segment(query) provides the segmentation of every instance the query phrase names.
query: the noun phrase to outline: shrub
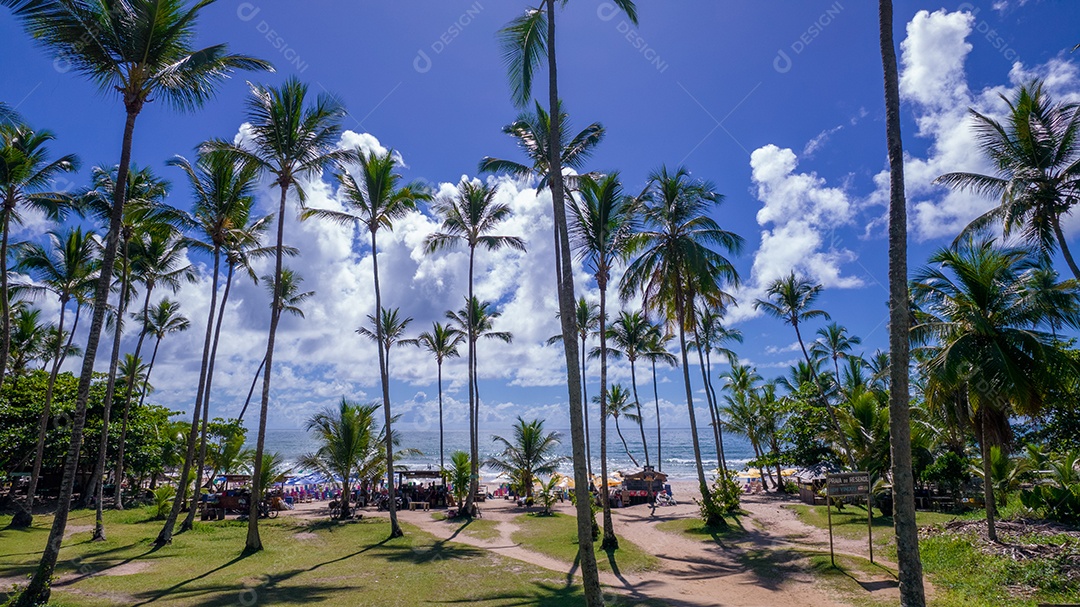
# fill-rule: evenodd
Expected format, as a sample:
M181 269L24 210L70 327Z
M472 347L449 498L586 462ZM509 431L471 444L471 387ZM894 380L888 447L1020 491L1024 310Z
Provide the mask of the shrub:
M153 493L153 504L151 507L152 515L155 520L163 520L167 518L169 514L174 500L176 496L176 488L171 485L164 485L155 489Z

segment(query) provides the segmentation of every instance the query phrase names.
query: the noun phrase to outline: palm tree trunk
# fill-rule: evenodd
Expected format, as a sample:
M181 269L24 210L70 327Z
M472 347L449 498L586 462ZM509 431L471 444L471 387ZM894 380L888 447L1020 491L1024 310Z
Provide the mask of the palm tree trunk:
M565 207L565 199L561 155L561 117L559 110L555 6L554 0L546 0L548 27L547 49L548 53L549 103L550 126L549 131L549 147L550 188L552 196L554 225L557 237L556 248L558 254L557 289L567 372L567 381L574 466L578 540L578 555L581 567L586 607L602 607L605 602L600 586L593 544L592 530L595 523L591 508L582 414L582 403L575 402L581 392L582 377L578 375L576 367L568 362L577 360L576 325L574 314L575 301L570 247Z
M26 502L26 509L25 526L29 527L32 522L32 512L42 464L44 447L49 422L51 415L51 408L55 384L61 360L63 341L59 339L53 354L53 364L49 377L42 413L39 421L35 453ZM58 325L58 332L62 338L64 329L66 306L65 298L61 297L61 306ZM13 518L12 525L16 526L16 520Z
M591 441L589 428L588 405L586 373L586 360L587 336L582 332L581 349L581 375L582 401L584 425L586 458L589 477L591 478L593 473L591 465Z
M626 441L624 437L621 433L621 431L618 420L618 417L614 417L617 433L624 447L624 450L633 463L636 468L638 466L638 462L631 453L629 449Z
M470 477L469 492L462 510L469 516L473 516L475 509L475 495L478 490L478 442L476 417L478 413L476 402L476 342L474 338L473 299L474 259L475 248L470 242L468 296L466 301L467 317L466 335L468 342L468 362L469 418L470 442Z
M343 475L342 486L342 495L340 507L339 518L342 520L350 518L349 507L350 479L351 475L351 470L345 470Z
M121 491L123 475L125 448L131 401L136 373L133 373L128 379L125 392L124 406L122 418L120 441L118 449L116 467L114 478L116 478L115 499L114 507L118 510L123 510L122 495ZM144 324L140 332L134 354L137 363L141 362L140 356L146 333L145 326L153 285L153 281L147 281L142 316Z
M1074 260L1061 227L1059 217L1053 217L1053 228L1064 258L1067 264L1077 280L1080 280L1080 270Z
M444 450L444 430L443 407L442 376L442 361L441 359L437 361L438 393L439 391L439 439L440 461L440 471L445 471Z
M277 238L275 246L275 266L271 321L268 336L260 409L260 417L253 471L257 473L261 471L264 454L266 425L269 404L273 357L276 334L281 314L281 278L283 262L283 244L285 213L287 198L288 182L282 180L279 184L281 191L277 222ZM259 511L259 499L262 489L255 480L249 506L248 530L245 545L245 552L262 551L262 544L258 529ZM256 473L253 479L259 479Z
M839 423L832 405L821 387L816 370L810 358L799 329L799 324L797 319L792 319L792 324L796 333L798 341L815 385L815 387L828 414L832 426L837 435L837 439L846 455L852 470L857 470L857 464L854 459L854 456L847 439Z
M91 541L106 541L106 536L103 524L104 475L108 445L108 437L110 414L115 395L115 387L123 330L123 320L126 312L127 292L129 278L128 239L124 238L121 244L121 257L122 261L120 291L118 298L115 326L103 411L101 435L97 463L94 470L94 476L97 480L96 485L95 514L95 529ZM120 479L115 479L115 484L120 485Z
M709 350L705 349L705 356L706 378L705 383L706 390L711 398L711 407L713 414L719 457L719 466L722 471L727 472L726 454L725 450L719 404L712 380L711 367L711 359Z
M660 412L658 394L658 389L656 367L656 363L654 359L651 361L652 371L655 409L657 428L657 467L658 471L662 471L662 465L663 461L662 454L662 434Z
M201 493L201 473L205 465L207 447L209 410L217 348L225 309L230 291L235 267L229 263L227 279L220 306L218 310L206 374L206 382L202 398L202 425L200 433L200 442L196 470L196 485L192 496L188 514L181 526L182 531L190 529L193 525L195 513ZM212 308L216 297L218 270L216 259L213 288L215 292L211 302Z
M238 421L242 422L251 399L256 385L266 363L266 357L264 356L255 374L245 403L238 417Z
M84 433L87 407L97 349L99 344L109 292L126 192L125 188L130 162L132 138L136 118L141 107L141 102L127 102L127 112L113 205L110 216L110 223L100 267L100 276L96 286L91 325L84 354L71 429L71 437L64 465L57 509L54 515L52 527L39 564L29 584L12 607L33 607L48 601L50 594L50 584L65 532Z
M703 503L711 503L711 495L707 483L701 459L701 450L696 421L687 353L687 346L685 334L685 308L688 302L684 302L681 288L676 287L675 302L680 344L684 381L692 439L695 456L695 463L699 484L699 488ZM710 510L705 522L706 526L726 526L726 521L720 516Z
M708 389L708 372L702 350L700 337L696 322L695 321L694 330L695 343L700 365L706 397L706 403L710 414L711 426L715 443L718 465L718 469L726 469L720 439L719 419L718 420L713 402L712 395Z
M600 294L599 312L600 318L600 356L601 360L600 379L600 424L601 490L603 529L603 536L600 549L607 551L618 550L618 540L614 532L610 500L610 492L608 484L607 429L608 408L607 404L609 396L607 382L607 357L606 334L604 327L606 320L606 280L600 274L605 270L601 270L596 277Z
M143 405L149 385L149 379L155 364L157 354L162 338L163 337L159 336L156 339L150 362L148 366L146 374L144 377L144 381L140 396L139 407Z
M988 535L989 541L998 542L998 537L996 531L996 505L993 486L991 449L989 428L990 423L988 407L984 403L980 408L981 425L980 423L980 444L982 457L984 496Z
M82 306L76 299L76 312L68 339L59 359L59 366L62 366L72 345L79 323Z
M925 598L914 503L914 483L910 440L909 363L909 303L907 257L907 217L904 187L904 161L900 121L900 101L897 63L893 38L893 0L879 0L879 31L884 73L888 153L890 169L889 241L890 339L891 364L890 375L890 426L894 514L901 607L925 607Z
M633 357L628 357L631 365L632 383L632 388L638 419L638 424L640 432L645 462L645 466L651 466L647 445L644 427L644 421L636 384L636 355Z
M376 302L375 323L379 357L384 416L385 444L388 491L388 509L391 525L390 538L404 536L397 519L395 497L393 455L393 444L391 427L392 419L390 398L389 394L388 351L384 344L383 328L380 319L382 313L381 296L378 267L378 253L375 227L370 230L372 254L374 287Z
M0 314L3 318L2 325L3 336L0 342L0 386L6 376L8 361L10 354L10 343L11 323L7 264L9 243L10 219L15 203L14 196L10 195L4 204L3 213L3 233L0 237L0 258L3 262L3 266L0 270Z

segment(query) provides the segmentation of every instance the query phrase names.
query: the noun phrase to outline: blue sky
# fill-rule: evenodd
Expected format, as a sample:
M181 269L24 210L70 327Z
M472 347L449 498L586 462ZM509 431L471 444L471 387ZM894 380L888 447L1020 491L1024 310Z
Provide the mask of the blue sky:
M794 269L827 285L819 304L864 341L866 353L886 345L885 146L876 2L845 0L639 2L640 26L632 26L605 1L573 0L560 17L561 94L576 127L600 120L608 131L589 168L621 171L628 190L636 191L659 164L685 165L727 196L715 217L748 240L745 252L735 260L744 281L732 320L747 338L738 351L767 377L781 374L796 357L790 327L755 315L749 304L770 279ZM343 145L396 149L404 158L406 177L428 181L445 191L464 176L472 179L483 155L517 158L514 143L499 130L515 117L495 32L527 5L521 2L420 0L405 3L323 2L313 11L294 3L220 1L206 10L200 25L200 43L228 42L234 50L271 60L277 74L242 74L228 82L202 111L184 116L152 102L138 119L133 159L174 180L171 204L186 208L190 197L178 171L163 163L210 137L234 137L241 129L247 78L272 84L295 74L317 92L330 91L349 108ZM1080 100L1079 58L1067 51L1080 40L1080 5L1062 0L1002 0L965 3L896 2L896 37L902 57L903 126L908 163L912 266L916 266L990 202L929 185L943 171L987 169L976 153L964 110L972 105L992 114L1002 111L996 95L1038 75L1059 99ZM304 254L292 264L317 294L306 307L308 317L283 322L270 427L291 427L342 395L366 401L378 395L374 348L352 332L372 309L370 253L349 229L290 221L287 240ZM564 428L566 393L560 381L561 351L542 344L555 331L549 201L526 184L503 180L500 194L517 212L505 229L529 240L529 254L482 255L478 292L504 310L497 327L516 333L514 346L485 344L480 359L485 426L498 427L518 414L543 416ZM76 152L85 162L78 186L92 165L117 162L123 109L30 41L8 14L0 14L0 99L17 106L28 122L57 132L56 152ZM401 306L418 332L461 303L465 284L462 252L424 258L418 244L437 224L419 212L400 222L379 256L388 306ZM230 308L211 408L218 415L236 414L263 352L268 311L262 287L240 283ZM188 411L193 399L210 285L205 279L177 294L194 328L164 341L154 379L157 402ZM419 350L392 352L394 406L416 428L433 425L434 364ZM686 423L677 373L662 369L660 390L665 416L673 426ZM448 418L457 426L465 416L464 362L448 363ZM329 184L312 184L313 206L339 205ZM40 236L44 225L31 221L17 237ZM594 299L596 288L582 272L577 283ZM651 397L648 373L639 369L639 387ZM614 369L615 381L630 382L629 368ZM271 209L270 189L265 187L260 204ZM41 301L44 311L56 314L56 303Z

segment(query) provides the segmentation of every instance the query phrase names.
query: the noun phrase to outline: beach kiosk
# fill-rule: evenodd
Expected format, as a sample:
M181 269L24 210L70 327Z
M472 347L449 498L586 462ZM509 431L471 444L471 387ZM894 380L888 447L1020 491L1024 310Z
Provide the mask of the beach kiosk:
M622 491L624 502L629 505L634 505L653 502L656 494L663 491L667 480L667 475L661 472L656 472L652 466L645 466L642 471L623 474Z

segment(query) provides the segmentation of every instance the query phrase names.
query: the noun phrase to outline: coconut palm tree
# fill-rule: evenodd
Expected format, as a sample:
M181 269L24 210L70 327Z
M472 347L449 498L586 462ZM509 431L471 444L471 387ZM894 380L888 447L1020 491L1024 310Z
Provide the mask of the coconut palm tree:
M587 470L590 478L592 477L592 467L588 407L588 396L586 374L586 356L595 358L599 354L587 351L587 340L600 329L599 305L588 302L583 295L578 300L575 311L578 335L581 340L581 381ZM547 346L562 342L562 334L551 337L547 341Z
M314 217L349 226L356 225L368 231L372 253L375 311L371 317L382 316L386 311L382 303L378 264L377 234L380 228L393 229L393 221L401 218L416 208L416 202L430 200L430 193L419 182L401 185L402 177L398 172L400 162L393 149L381 154L374 150L367 151L361 149L353 153L359 165L359 181L346 170L337 175L341 193L352 212L321 209L309 209L301 216L306 219ZM386 363L388 352L381 347L385 340L380 322L375 322L375 342L379 347L379 357L384 413L384 423L387 429L386 460L387 479L392 538L404 535L397 521L395 506L393 470L393 450L390 442L392 417L389 390L389 369Z
M68 306L77 293L84 290L97 279L99 247L92 231L83 231L79 226L62 231L56 230L48 232L49 248L34 242L22 243L16 247L16 270L29 274L47 290L55 294L59 298L60 309L57 331L61 336L65 334L65 321ZM28 527L32 522L31 513L39 479L56 379L65 354L65 347L61 339L52 349L52 363L41 415L39 421L34 460L27 497L27 507L13 518L12 525L18 527L24 524Z
M185 7L184 0L130 0L121 4L106 0L0 0L0 6L8 7L36 42L61 58L77 73L89 78L110 95L119 92L126 114L112 214L102 261L101 277L94 299L94 315L86 345L72 426L72 438L60 494L60 506L39 568L16 604L22 607L46 601L49 594L48 588L66 526L68 505L85 423L85 411L112 274L120 220L125 204L124 196L135 124L146 103L161 99L178 110L196 110L214 95L217 85L236 70L272 69L268 63L242 55L228 53L224 44L194 50L198 15L212 0Z
M714 350L726 357L729 363L734 362L737 357L734 351L726 347L723 343L731 341L742 342L742 335L740 331L726 328L721 323L726 312L723 308L717 309L708 307L696 312L697 321L694 327L695 338L691 345L697 350L711 418L719 466L719 470L727 470L726 454L724 449L723 434L719 416L719 403L712 382L711 354Z
M400 308L383 309L377 319L374 315L366 315L372 328L362 327L356 328L356 333L370 340L383 349L386 362L389 360L389 352L395 346L402 347L414 345L412 341L404 337L406 329L413 319L410 317L400 318Z
M1050 259L1059 249L1075 278L1080 280L1080 269L1074 260L1061 225L1061 218L1071 213L1080 183L1080 105L1073 103L1054 103L1044 91L1042 81L1036 80L1019 87L1012 100L1000 95L1009 108L1005 124L974 110L970 110L982 154L991 162L995 171L993 175L959 172L944 174L935 181L947 186L997 198L998 205L974 220L962 231L958 240L1000 221L1005 238L1015 233Z
M524 107L532 97L533 77L537 68L546 58L548 70L548 113L551 118L548 130L548 158L549 187L552 197L556 259L557 292L564 347L565 361L576 361L578 356L573 313L575 301L569 232L564 204L566 200L562 155L558 151L563 140L559 90L556 38L556 0L541 0L537 5L533 5L498 32L507 65L513 100L518 107ZM590 607L598 607L604 603L592 548L592 532L594 524L589 497L585 446L581 419L583 403L576 402L583 379L568 362L567 373L570 413L571 439L573 444L579 549L586 603ZM625 13L632 23L637 24L637 11L633 0L614 0L614 4Z
M783 414L784 403L777 395L777 380L772 380L765 383L752 394L757 409L759 433L763 455L766 449L771 450L771 458L775 467L777 493L787 493L780 464L781 452L781 444L780 435L785 422Z
M662 325L650 322L650 327L646 340L646 349L642 352L642 356L650 361L651 366L654 392L654 402L657 427L657 439L656 443L657 455L657 470L662 471L663 462L662 451L662 431L658 392L658 385L656 367L657 362L663 362L676 367L679 360L667 350L667 344L674 339L674 335L664 331Z
M1080 367L1057 346L1052 335L1042 330L1047 324L1044 309L1025 296L1025 284L1037 263L1030 249L1016 247L998 248L991 239L967 239L958 246L937 251L928 260L929 265L916 272L911 287L912 294L919 307L911 333L917 343L935 346L926 369L945 385L964 390L977 427L985 468L985 478L990 478L990 447L1004 444L1009 436L1008 420L1013 411L1028 415L1037 414L1042 402L1041 395L1077 377ZM984 483L988 536L996 542L993 483Z
M513 428L513 436L509 439L497 435L493 437L493 441L502 448L498 455L486 461L486 465L498 471L507 473L520 484L520 492L527 499L532 497L534 480L539 476L554 474L565 458L556 454L561 438L558 432L545 432L544 421L537 419L527 422L519 416Z
M422 332L416 339L404 341L412 345L424 348L434 356L437 364L437 379L439 406L439 437L440 470L445 470L444 449L443 404L442 375L442 366L446 359L459 357L458 347L464 335L437 321L432 323L432 332Z
M723 285L738 286L738 273L728 258L710 247L716 246L728 253L739 254L744 240L735 233L723 229L706 214L723 199L710 183L693 179L684 167L671 171L664 167L651 174L643 215L645 227L636 238L635 249L641 253L624 274L620 292L625 299L640 292L647 307L664 315L678 331L685 392L692 434L698 480L703 503L712 503L702 464L688 363L686 331L691 328L695 297L707 305L725 305L731 297L723 291ZM719 512L709 507L708 525L721 525L725 522Z
M890 187L889 218L889 298L890 358L890 427L894 508L894 524L897 546L901 607L926 607L914 499L914 478L911 453L909 374L910 320L907 257L907 204L905 194L904 159L901 128L901 108L898 70L893 33L893 0L879 0L879 35L883 72Z
M599 291L599 316L602 323L606 322L607 290L611 272L616 264L627 259L629 255L631 239L637 227L637 204L634 198L624 194L618 172L597 179L587 176L580 178L577 199L570 206L569 232L573 248L595 280ZM607 331L600 330L600 393L599 397L601 478L606 480L601 484L601 498L603 506L603 538L601 546L605 551L618 549L618 541L615 537L608 496L607 445Z
M603 414L614 420L617 433L627 455L633 463L636 468L639 464L629 449L619 425L619 418L621 417L641 426L642 420L637 412L638 408L635 403L631 401L631 394L620 384L612 384L605 399L596 396L594 400L598 405L604 400L607 408ZM604 481L606 485L606 476Z
M251 94L248 99L246 121L250 126L246 140L238 144L219 140L204 144L202 151L220 150L257 167L260 173L271 176L280 193L277 215L277 232L274 251L275 265L272 286L274 297L264 367L259 426L256 442L256 468L260 468L265 442L265 426L269 403L275 339L280 316L281 275L283 266L285 209L290 191L294 192L301 203L307 198L300 181L317 175L330 164L351 158L353 154L335 148L341 132L340 121L345 111L330 93L323 93L309 105L308 86L291 76L279 87L251 85ZM263 547L258 530L258 502L252 500L245 548L250 551L259 551ZM256 494L263 488L255 486L252 494Z
M30 210L42 212L52 221L60 220L70 206L70 197L60 192L52 192L47 189L57 177L64 173L70 173L78 170L78 159L70 154L51 161L47 144L56 137L48 130L35 131L26 126L13 124L0 124L0 232L0 259L6 264L9 257L9 242L11 227L22 223L24 212ZM11 330L10 321L10 312L7 307L8 297L8 272L0 272L0 316L3 320L2 332L4 337L0 343L0 383L4 378L8 363Z
M839 365L839 359L848 359L853 346L861 345L861 338L848 334L848 329L835 322L832 322L817 331L818 339L810 345L810 351L813 356L831 359L834 364L835 380L837 386L841 386L841 375Z
M756 398L759 391L758 385L762 380L756 369L733 360L728 371L720 374L720 378L726 380L721 390L725 392L724 399L725 405L719 407L718 421L729 431L747 438L751 444L756 459L762 459L763 423L760 401Z
M20 122L21 118L15 110L9 105L3 102L0 102L0 123L6 123L16 124Z
M342 497L339 519L351 518L349 502L351 480L365 461L378 454L380 450L380 438L376 418L380 404L361 405L342 398L337 408L329 408L308 418L304 429L314 433L320 443L317 451L300 457L298 464L304 468L317 470L331 478L340 478Z
M142 406L147 392L147 383L153 370L160 344L163 338L169 334L182 332L190 328L190 322L180 311L180 303L163 297L155 306L150 308L145 316L136 316L136 320L146 333L155 336L155 343L145 376L143 386L140 390L140 398L139 405Z
M425 248L428 253L449 249L463 241L469 249L469 265L467 302L465 312L471 315L473 310L472 302L477 301L473 294L475 255L478 246L493 251L508 248L525 252L525 243L520 237L491 234L512 214L509 205L495 200L498 192L496 187L464 179L459 185L455 195L439 199L433 206L434 214L442 219L438 231L428 236L425 241ZM478 404L475 394L477 390L475 338L470 338L468 344L470 439L470 460L473 466L472 488L462 509L471 516L474 511L474 501L479 479L478 469L479 463ZM467 315L462 326L474 328L477 319Z
M606 330L608 338L614 345L608 349L608 355L615 359L619 359L625 356L631 367L631 378L633 394L633 403L641 436L645 465L651 466L644 427L641 407L636 384L636 361L641 357L645 356L650 346L649 340L651 332L655 330L645 314L639 311L631 312L621 311L613 323L609 324ZM615 393L613 389L609 395Z
M24 306L16 308L10 323L11 327L10 341L11 345L11 365L10 376L17 378L28 373L31 363L48 356L46 349L46 343L50 326L41 321L41 310Z

